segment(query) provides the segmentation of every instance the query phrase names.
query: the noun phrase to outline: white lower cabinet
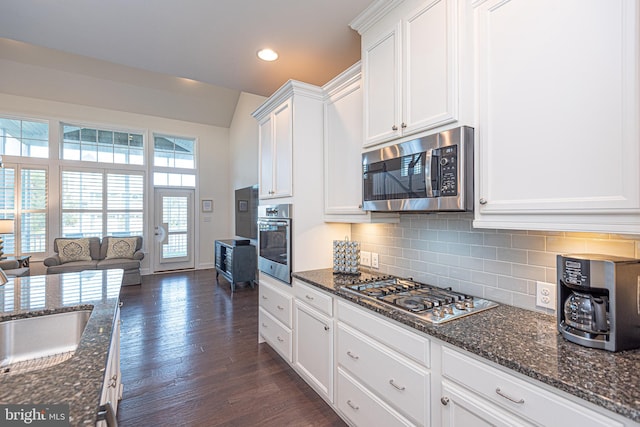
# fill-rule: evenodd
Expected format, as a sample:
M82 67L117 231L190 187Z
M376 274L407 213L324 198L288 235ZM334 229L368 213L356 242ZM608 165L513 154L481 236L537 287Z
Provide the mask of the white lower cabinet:
M100 403L101 406L109 404L114 419L117 413L118 403L122 398L123 386L121 381L120 358L120 308L118 307L115 314L113 326L113 333L107 361ZM104 420L97 421L97 426L107 426L107 422Z
M359 389L360 399L376 407L376 411L385 412L386 416L399 420L396 424L403 425L408 422L412 425L423 426L430 425L430 372L425 364L416 363L415 349L428 348L428 340L365 312L361 309L339 302L338 307L338 322L336 343L338 372L343 372L342 384L350 383L351 394L356 394ZM344 391L339 388L337 394L339 399L338 406L343 414L348 417L355 417L360 413L347 403L350 399L352 403L356 400L344 396ZM357 419L352 419L356 425L368 425L359 423ZM416 346L415 338L424 344ZM407 347L409 354L405 354L401 349ZM406 346L402 344L403 336L406 340ZM421 355L417 359L425 359ZM384 337L390 337L388 342Z
M271 284L266 280L261 278L259 282L259 297L258 342L268 342L288 363L292 363L293 334L292 331L292 315L293 297L282 290L275 284Z
M291 295L271 285L260 282L261 290L259 314L260 338L266 341L288 361L305 381L351 426L360 426L506 427L549 426L613 427L640 427L638 423L550 387L398 323L295 279Z
M347 420L354 425L359 426L383 426L387 427L400 426L413 426L413 424L399 414L387 404L370 391L367 387L361 384L340 367L337 368L337 380L336 407Z
M563 426L578 425L582 427L622 427L624 424L565 398L501 370L495 368L486 363L470 357L448 347L442 347L442 372L443 382L441 402L443 406L443 420L448 421L447 426L463 426L471 425L456 421L456 416L462 419L478 419L491 425L522 425ZM489 418L487 413L494 416L507 424L500 424ZM448 379L463 386L466 390L448 384ZM495 406L496 411L486 409ZM485 425L481 423L472 425Z
M443 405L442 414L442 427L527 427L532 425L521 420L508 413L508 412L492 404L481 398L476 394L447 381L443 381L441 404Z
M333 329L333 319L296 300L294 304L294 327L295 339L294 364L297 369L314 388L329 402L333 402L333 342L334 338Z

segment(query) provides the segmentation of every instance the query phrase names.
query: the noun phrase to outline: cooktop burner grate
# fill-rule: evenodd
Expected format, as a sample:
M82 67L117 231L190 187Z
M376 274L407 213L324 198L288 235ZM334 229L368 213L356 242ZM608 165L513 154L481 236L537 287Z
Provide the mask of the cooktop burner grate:
M364 280L353 280L350 284L346 284L341 287L352 293L371 298L385 304L414 315L435 324L439 324L499 306L495 302L475 297L454 291L450 288L441 288L407 279L403 279L390 276L382 276L374 277Z

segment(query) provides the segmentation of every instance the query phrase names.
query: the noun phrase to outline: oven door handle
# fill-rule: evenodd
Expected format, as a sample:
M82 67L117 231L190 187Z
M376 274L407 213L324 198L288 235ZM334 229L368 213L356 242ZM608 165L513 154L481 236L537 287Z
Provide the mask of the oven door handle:
M289 222L285 221L262 220L261 220L258 220L258 224L261 225L268 225L285 226L289 226Z

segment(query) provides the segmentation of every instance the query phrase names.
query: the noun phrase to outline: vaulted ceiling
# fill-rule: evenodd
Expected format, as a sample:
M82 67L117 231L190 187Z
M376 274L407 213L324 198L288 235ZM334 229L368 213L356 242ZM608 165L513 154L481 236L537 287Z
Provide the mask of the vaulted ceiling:
M189 79L216 87L226 94L228 90L268 96L290 78L321 86L360 58L360 36L347 25L373 0L166 0L141 1L121 0L3 0L0 15L0 37L65 54L70 54L132 69ZM270 63L259 60L256 55L257 49L269 47L279 51L279 60ZM41 58L41 53L31 56Z

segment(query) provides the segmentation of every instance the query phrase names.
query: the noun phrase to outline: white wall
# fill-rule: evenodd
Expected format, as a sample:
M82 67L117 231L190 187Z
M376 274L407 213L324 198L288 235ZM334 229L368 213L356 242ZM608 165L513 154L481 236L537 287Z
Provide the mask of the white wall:
M230 202L229 213L231 219L229 232L226 237L235 236L235 198L234 190L258 184L258 128L257 121L250 115L268 98L243 92L242 91L229 129L230 153L230 177L229 198Z
M195 248L195 264L197 268L213 267L214 263L213 240L219 236L226 235L230 227L229 207L229 129L207 125L139 114L85 106L0 93L0 114L50 120L50 145L57 148L58 121L141 130L145 134L147 143L151 140L153 132L197 138L198 147L199 173L198 178L199 188L196 189ZM59 234L59 202L56 182L59 175L59 163L55 158L49 162L49 172L52 195L49 199L49 242ZM153 233L153 189L148 183L146 201L148 210L145 219L147 225L144 249L148 254L145 258L143 266L143 274L149 273L152 265L153 247L151 240ZM202 198L214 200L214 210L212 214L207 214L209 221L205 222L205 217L200 211L200 202ZM34 269L38 273L38 266L34 264ZM150 177L148 169L146 177Z

